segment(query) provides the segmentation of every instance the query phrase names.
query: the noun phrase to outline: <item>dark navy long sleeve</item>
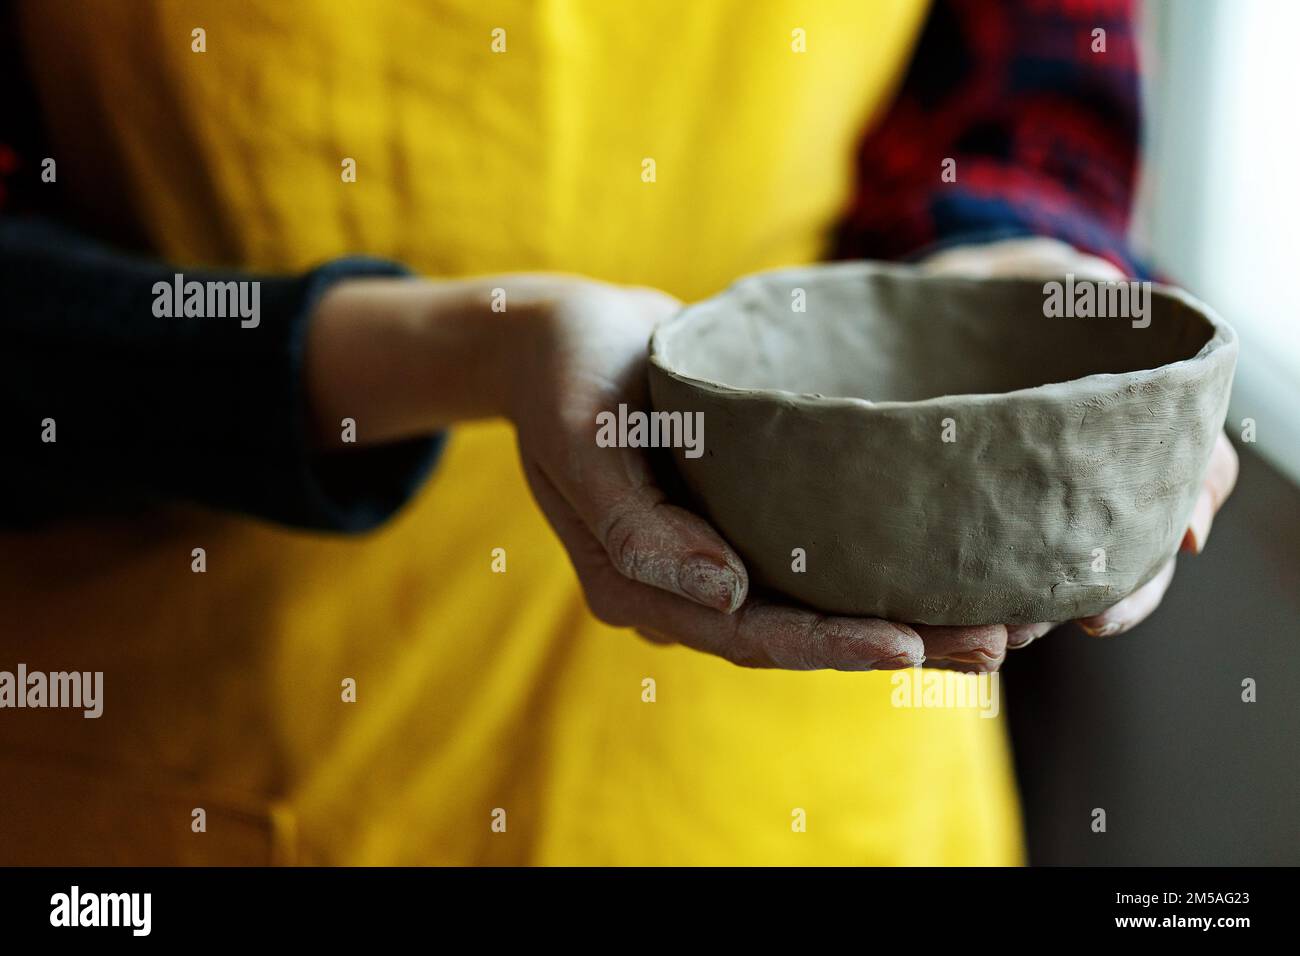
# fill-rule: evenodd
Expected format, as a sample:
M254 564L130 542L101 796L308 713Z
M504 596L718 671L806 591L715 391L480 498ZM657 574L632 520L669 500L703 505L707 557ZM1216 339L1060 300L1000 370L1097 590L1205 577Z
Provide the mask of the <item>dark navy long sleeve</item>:
M338 259L303 275L290 277L192 270L119 253L45 220L0 217L0 525L32 526L66 515L138 507L161 501L186 501L304 528L355 532L375 527L394 513L424 480L440 451L442 436L327 454L312 451L302 378L305 333L314 304L332 283L348 276L406 274L400 266L375 259ZM188 281L259 281L260 311L256 327L246 327L239 317L155 316L155 283L171 283L178 272Z

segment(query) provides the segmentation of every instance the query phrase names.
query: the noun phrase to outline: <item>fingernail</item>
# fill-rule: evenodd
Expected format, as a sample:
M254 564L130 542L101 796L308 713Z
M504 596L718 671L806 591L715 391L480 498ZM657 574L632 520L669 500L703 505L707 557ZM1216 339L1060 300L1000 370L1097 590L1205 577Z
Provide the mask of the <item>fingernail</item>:
M1120 621L1112 621L1099 627L1093 627L1080 622L1080 626L1083 631L1090 636L1102 638L1112 636L1124 628L1124 622Z
M1199 555L1203 550L1213 519L1213 509L1211 500L1208 492L1202 492L1195 504L1183 542L1183 549L1194 555Z
M951 661L975 665L984 665L998 662L1001 658L978 649L974 649L960 654L951 654L947 655L946 659Z
M921 656L919 660L914 655L903 653L898 655L878 661L874 664L874 668L880 670L896 670L919 666L924 662L925 658Z
M1053 624L1047 623L1029 625L1015 625L1008 627L1007 648L1012 649L1019 649L1031 643L1051 630Z
M702 604L727 613L734 612L743 598L740 578L730 566L705 557L697 557L681 566L677 583L684 594Z

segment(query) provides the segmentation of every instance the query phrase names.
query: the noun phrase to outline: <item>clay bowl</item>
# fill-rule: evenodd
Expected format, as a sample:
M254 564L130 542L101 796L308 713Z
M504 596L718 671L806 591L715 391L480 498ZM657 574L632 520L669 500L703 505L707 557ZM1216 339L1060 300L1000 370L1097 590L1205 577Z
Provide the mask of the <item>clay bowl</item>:
M690 306L655 330L650 347L650 388L656 411L703 412L703 454L672 453L699 507L746 560L753 582L825 612L919 623L959 625L1061 621L1099 613L1147 581L1176 553L1225 415L1237 352L1236 334L1207 307L1179 289L1154 286L1144 329L1125 318L1047 318L1043 280L930 278L908 267L849 262L749 276L715 297ZM807 311L793 310L801 289Z

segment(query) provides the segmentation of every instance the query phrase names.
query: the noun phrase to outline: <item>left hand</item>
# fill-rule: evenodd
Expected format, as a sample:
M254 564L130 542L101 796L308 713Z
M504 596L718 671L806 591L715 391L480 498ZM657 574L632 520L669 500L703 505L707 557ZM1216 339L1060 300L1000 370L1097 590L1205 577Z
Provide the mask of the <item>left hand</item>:
M928 272L937 275L964 275L976 277L1048 277L1069 274L1101 280L1122 280L1126 276L1109 261L1083 253L1060 241L1043 238L1026 238L955 247L938 253L921 263ZM1214 516L1234 487L1238 471L1238 456L1225 434L1220 433L1211 457L1205 481L1189 519L1180 550L1198 555L1204 548ZM1158 607L1171 581L1176 563L1173 557L1152 579L1104 612L1077 622L1088 635L1107 637L1127 632L1147 617ZM1054 628L1058 622L1043 623L1008 627L1007 648L1023 647Z

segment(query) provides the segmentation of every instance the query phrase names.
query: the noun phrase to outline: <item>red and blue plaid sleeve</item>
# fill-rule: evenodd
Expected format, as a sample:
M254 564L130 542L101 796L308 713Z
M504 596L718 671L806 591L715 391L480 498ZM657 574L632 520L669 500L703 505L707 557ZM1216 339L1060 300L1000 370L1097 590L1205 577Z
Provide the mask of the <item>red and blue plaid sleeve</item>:
M961 242L1030 235L1054 237L1109 260L1130 274L1144 272L1128 247L1126 237L1137 166L1139 126L1139 94L1132 0L936 0L897 98L887 113L866 135L857 158L857 193L835 236L836 257L899 258Z

